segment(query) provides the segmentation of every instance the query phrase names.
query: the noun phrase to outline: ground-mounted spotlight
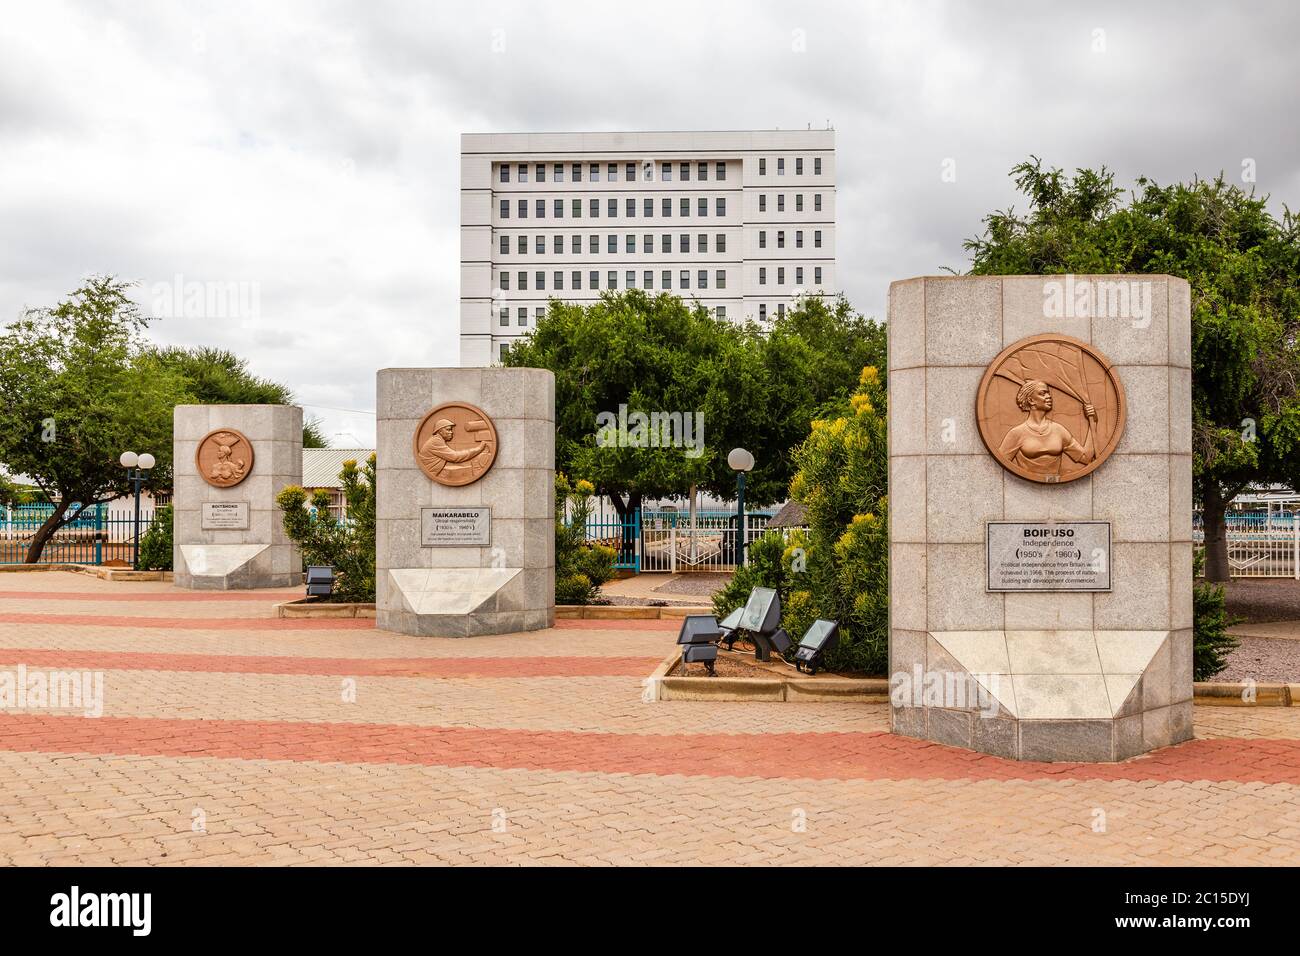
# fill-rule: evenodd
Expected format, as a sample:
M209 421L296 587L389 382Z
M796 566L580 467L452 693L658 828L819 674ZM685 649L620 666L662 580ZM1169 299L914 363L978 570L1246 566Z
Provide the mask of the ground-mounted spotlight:
M740 635L740 621L744 611L744 607L739 607L729 614L720 622L719 626L722 632L721 642L726 644L728 650L732 650L734 643Z
M703 663L711 677L716 675L715 666L719 643L723 636L721 628L713 615L689 615L684 618L677 641L677 645L684 645L682 656L682 668L684 674L688 663Z
M306 592L308 596L321 596L326 597L331 596L335 578L334 568L330 566L308 566L306 574Z
M776 650L781 654L792 645L790 639L780 627L781 605L779 596L773 588L757 587L752 590L741 616L739 628L749 633L755 645L755 660L770 661L771 651Z
M838 622L818 618L806 631L795 650L796 669L815 675L825 653L836 648L838 644Z

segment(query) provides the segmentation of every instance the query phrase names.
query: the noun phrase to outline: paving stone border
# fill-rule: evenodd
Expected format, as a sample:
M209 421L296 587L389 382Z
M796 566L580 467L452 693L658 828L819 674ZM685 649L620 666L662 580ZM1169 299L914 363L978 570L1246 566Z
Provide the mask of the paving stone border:
M137 571L125 568L102 567L93 565L53 563L0 565L0 572L15 573L33 571L64 571L85 574L109 581L132 581L136 582L147 581L155 582L159 581L170 582L175 579L172 571Z
M276 616L280 618L365 618L374 619L376 615L376 607L374 603L351 603L323 601L313 596L275 604Z

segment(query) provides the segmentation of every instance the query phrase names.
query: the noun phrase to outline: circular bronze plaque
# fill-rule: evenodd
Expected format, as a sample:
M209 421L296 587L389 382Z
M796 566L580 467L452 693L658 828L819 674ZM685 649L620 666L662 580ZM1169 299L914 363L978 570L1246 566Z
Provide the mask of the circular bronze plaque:
M251 443L243 434L233 429L223 428L212 431L199 442L195 455L196 466L201 477L210 485L221 488L233 487L243 481L253 469L254 453Z
M991 454L1007 469L1025 479L1045 483L1067 482L1088 475L1110 456L1120 439L1127 415L1123 387L1109 360L1081 341L1061 334L1043 334L1023 339L1006 348L988 367L980 383L975 407L980 436Z
M492 467L497 451L497 436L492 421L480 408L463 402L449 402L436 407L423 418L414 435L414 453L420 468L432 480L445 486L463 486L477 481Z

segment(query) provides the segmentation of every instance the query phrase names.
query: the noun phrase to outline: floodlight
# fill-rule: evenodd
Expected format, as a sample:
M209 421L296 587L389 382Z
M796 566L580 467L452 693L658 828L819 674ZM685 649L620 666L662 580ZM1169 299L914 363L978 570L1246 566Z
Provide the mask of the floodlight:
M837 647L838 643L838 624L834 621L818 619L807 630L796 649L794 657L797 669L802 671L807 667L808 673L815 674L824 653Z
M781 614L781 605L779 596L774 589L763 587L755 587L751 592L741 616L740 627L745 630L764 635L770 634L778 628Z
M689 615L684 618L677 641L678 645L685 645L682 655L683 673L688 663L704 663L710 676L716 676L715 664L717 656L717 644L722 638L722 631L713 615Z
M732 650L735 640L739 637L740 622L745 608L741 607L735 609L720 622L720 628L722 632L721 640L727 644L728 650Z
M333 567L329 566L308 566L306 576L306 592L308 596L331 596L335 575Z

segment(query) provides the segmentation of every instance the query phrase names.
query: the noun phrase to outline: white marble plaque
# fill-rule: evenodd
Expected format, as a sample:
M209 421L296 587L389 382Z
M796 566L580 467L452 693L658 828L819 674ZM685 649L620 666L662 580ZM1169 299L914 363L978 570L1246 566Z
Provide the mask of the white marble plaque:
M1043 522L999 522L987 522L987 590L991 592L1012 591L1109 591L1111 587L1111 525L1104 521Z
M248 502L203 502L201 514L201 530L247 530L250 526L250 506Z
M467 507L463 508L421 508L421 545L425 547L449 546L482 547L490 545L491 509L487 507Z

